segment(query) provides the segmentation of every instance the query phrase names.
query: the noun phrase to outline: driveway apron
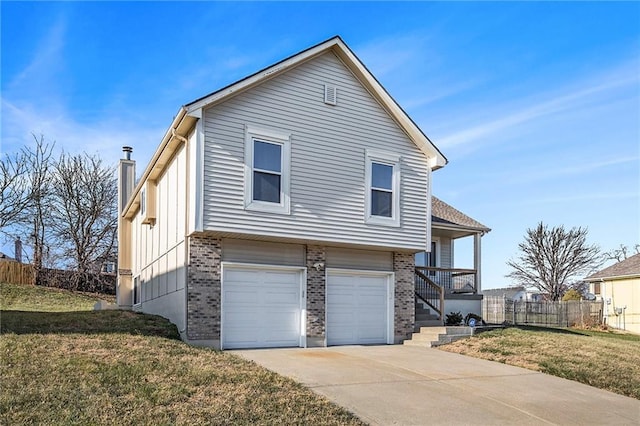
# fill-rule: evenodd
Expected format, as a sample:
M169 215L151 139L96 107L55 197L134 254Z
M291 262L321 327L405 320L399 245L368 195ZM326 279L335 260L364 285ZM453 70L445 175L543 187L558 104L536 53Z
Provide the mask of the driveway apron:
M640 425L640 401L578 383L537 372L433 349L396 345L386 346L348 346L307 349L264 349L233 351L232 352L280 374L294 379L349 410L368 423L378 425L406 425L471 424L475 425L538 424L579 425L594 424Z

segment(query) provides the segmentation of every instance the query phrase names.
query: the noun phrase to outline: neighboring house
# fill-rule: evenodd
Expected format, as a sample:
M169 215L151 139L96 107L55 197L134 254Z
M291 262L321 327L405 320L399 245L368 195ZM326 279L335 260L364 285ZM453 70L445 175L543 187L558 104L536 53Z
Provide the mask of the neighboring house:
M624 329L640 334L640 254L637 254L602 270L584 279L589 285L590 293L595 294L597 299L604 301L604 317L608 325L617 328Z
M11 262L16 262L18 261L14 258L4 253L0 252L0 261Z
M398 105L340 38L335 37L186 105L179 110L138 183L134 184L135 163L127 146L119 171L119 242L117 302L122 307L162 315L177 325L183 339L193 344L227 348L399 343L410 337L415 325L415 254L439 247L440 264L451 270L452 240L464 235L482 235L488 228L458 224L438 215L431 203L432 172L444 166L448 161ZM479 285L480 244L477 236L475 269L464 290L471 297ZM432 231L431 215L443 220Z
M519 301L540 302L546 300L544 293L528 290L523 286L514 286L505 288L487 289L482 291L483 297L500 297L515 301Z
M511 287L482 290L483 297L500 297L511 300L518 301L524 301L528 300L526 287L522 286L515 286Z

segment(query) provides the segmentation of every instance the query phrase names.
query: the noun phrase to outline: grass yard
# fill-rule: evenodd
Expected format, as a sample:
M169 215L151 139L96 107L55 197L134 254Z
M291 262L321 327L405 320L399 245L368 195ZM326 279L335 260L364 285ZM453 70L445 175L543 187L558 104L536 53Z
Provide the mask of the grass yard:
M4 310L21 311L38 311L49 312L82 311L92 310L95 303L99 300L104 300L111 303L115 303L115 296L101 294L81 293L52 288L46 288L28 285L21 285L2 283L0 286L0 309Z
M0 335L0 424L332 424L363 424L356 417L297 383L231 354L187 346L179 340L176 327L160 317L121 311L89 311L97 299L91 297L53 289L0 284L1 305Z
M526 327L515 327L482 333L469 339L462 340L439 347L439 349L535 370L576 381L620 394L640 399L640 336L636 335L568 329L561 329Z

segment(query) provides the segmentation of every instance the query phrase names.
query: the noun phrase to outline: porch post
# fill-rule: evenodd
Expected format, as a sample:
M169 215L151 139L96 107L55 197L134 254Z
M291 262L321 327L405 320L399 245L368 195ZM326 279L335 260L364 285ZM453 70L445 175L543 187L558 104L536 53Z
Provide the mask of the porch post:
M475 233L474 236L474 265L475 275L476 289L476 293L480 293L482 288L481 285L481 233Z

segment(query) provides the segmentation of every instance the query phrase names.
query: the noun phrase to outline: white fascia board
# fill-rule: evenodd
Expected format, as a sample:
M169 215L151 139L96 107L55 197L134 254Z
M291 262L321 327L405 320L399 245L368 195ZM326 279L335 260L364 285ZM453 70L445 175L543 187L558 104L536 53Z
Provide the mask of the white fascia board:
M584 278L583 280L586 282L592 283L599 282L614 281L630 279L640 278L640 274L630 274L628 275L623 275L606 277L598 278Z
M194 102L187 105L188 114L193 110L205 108L223 100L230 96L259 84L266 80L275 76L337 45L339 38L335 37L325 42L286 59L235 83Z
M354 74L357 78L372 90L374 94L422 152L430 159L430 165L434 170L447 164L447 160L434 145L424 134L395 101L355 55L339 38L335 46L339 48L336 52L346 65Z
M149 176L169 143L173 137L173 131L179 127L187 114L187 110L183 107L181 107L175 117L172 123L167 130L154 154L145 169L141 177L133 191L127 204L122 212L122 217L128 217L129 211L132 207L138 195L144 186Z

